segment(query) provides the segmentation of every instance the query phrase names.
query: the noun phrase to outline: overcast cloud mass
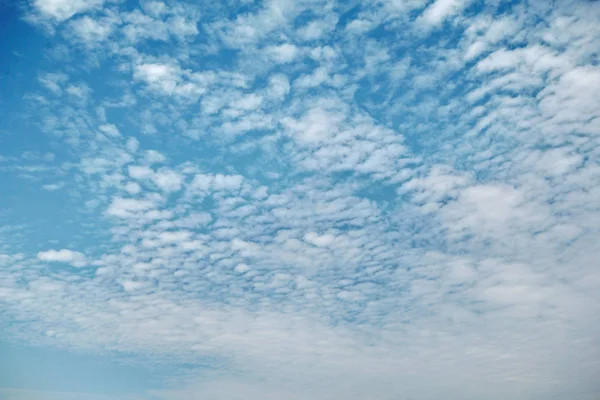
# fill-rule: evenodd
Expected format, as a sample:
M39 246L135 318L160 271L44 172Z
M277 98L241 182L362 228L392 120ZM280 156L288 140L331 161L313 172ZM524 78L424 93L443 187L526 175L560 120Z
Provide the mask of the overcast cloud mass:
M0 3L0 363L0 399L14 400L598 400L600 392L600 1L381 0L372 2L305 0L182 2L99 0L33 0Z

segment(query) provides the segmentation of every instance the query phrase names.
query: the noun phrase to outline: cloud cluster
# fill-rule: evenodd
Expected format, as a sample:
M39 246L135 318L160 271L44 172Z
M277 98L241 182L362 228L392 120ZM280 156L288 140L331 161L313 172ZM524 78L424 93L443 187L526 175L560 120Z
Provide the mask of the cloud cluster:
M56 44L52 67L35 72L36 89L24 97L32 120L59 153L2 154L0 172L34 187L22 196L55 196L70 207L68 221L52 216L57 204L47 204L43 223L0 214L7 228L0 228L0 314L3 333L26 343L64 347L93 354L127 354L174 366L166 388L139 395L145 399L343 399L501 399L596 398L600 355L600 263L595 239L600 233L600 89L598 3L581 1L542 7L528 3L499 4L450 0L365 3L350 7L342 2L273 0L258 4L244 2L212 7L191 4L35 1L31 23L53 25ZM75 51L85 55L82 65L66 64ZM177 366L203 363L191 371Z

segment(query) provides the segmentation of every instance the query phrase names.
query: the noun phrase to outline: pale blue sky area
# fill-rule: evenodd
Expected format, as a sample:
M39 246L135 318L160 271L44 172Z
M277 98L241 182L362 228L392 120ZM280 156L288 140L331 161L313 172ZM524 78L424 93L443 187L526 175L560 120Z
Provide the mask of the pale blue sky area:
M113 358L95 354L93 358L86 355L76 354L63 350L44 347L37 347L0 343L0 352L3 361L0 367L0 386L23 388L40 391L94 392L102 394L119 394L123 392L140 392L149 388L156 388L161 376L167 368L155 366L150 367L142 365L128 365Z
M596 245L600 231L600 2L584 1L377 0L371 1L286 0L201 2L101 0L34 0L26 2L0 2L0 400L549 400L594 400L600 398L600 248Z

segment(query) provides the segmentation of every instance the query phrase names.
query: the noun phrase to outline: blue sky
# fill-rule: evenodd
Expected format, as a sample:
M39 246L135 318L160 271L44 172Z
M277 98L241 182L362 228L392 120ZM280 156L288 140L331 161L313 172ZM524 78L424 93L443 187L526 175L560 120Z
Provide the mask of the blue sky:
M114 0L36 0L0 3L0 365L0 400L343 400L596 399L600 396L600 248L596 245L600 232L600 2L580 1L383 0L370 2L297 1L137 2Z

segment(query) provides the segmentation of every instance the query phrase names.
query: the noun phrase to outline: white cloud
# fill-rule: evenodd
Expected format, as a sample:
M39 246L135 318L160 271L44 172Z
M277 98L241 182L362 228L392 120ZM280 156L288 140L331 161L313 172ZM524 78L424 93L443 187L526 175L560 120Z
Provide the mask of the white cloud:
M167 192L172 192L180 190L184 181L184 176L174 171L165 168L155 171L147 166L131 165L128 168L128 173L131 178L143 181L150 180L161 190ZM156 154L150 153L150 159L154 160L154 161L163 159L158 158Z
M286 75L281 74L277 74L269 77L269 86L267 92L269 96L280 100L286 97L290 90L289 80Z
M180 72L178 68L170 65L154 63L150 63L148 64L142 64L135 67L134 75L134 79L146 81L147 83L160 89L167 93L172 93L180 80Z
M88 16L84 16L70 22L70 26L75 36L83 42L89 45L106 40L110 36L114 29L115 21L108 18L101 20L95 20Z
M356 19L351 21L351 22L347 24L346 29L348 32L359 35L364 34L369 31L373 28L373 22L368 20L362 19Z
M176 36L182 38L198 34L198 30L195 21L191 21L187 19L181 15L177 15L170 18L167 22L169 26L170 31Z
M156 19L144 14L140 10L135 10L131 12L123 15L123 21L125 24L122 30L123 33L128 42L133 43L137 43L149 39L163 41L167 41L169 38L169 26L161 19Z
M238 16L232 21L219 21L211 25L220 35L228 46L235 47L241 47L245 45L254 44L279 28L284 26L304 10L311 7L310 2L294 2L286 0L274 0L266 2L257 12Z
M62 92L62 86L67 82L68 78L67 74L59 73L43 73L38 78L39 82L47 89L56 95L60 95Z
M243 182L243 177L239 175L228 175L218 174L214 175L202 174L197 174L187 188L188 194L192 196L196 195L203 196L213 191L231 191L238 190L241 186Z
M298 35L303 39L308 41L313 40L320 38L323 34L323 27L316 21L311 21L305 26L297 30Z
M126 292L133 292L140 289L144 288L146 286L143 282L129 281L122 281L121 284Z
M468 0L437 0L427 7L421 16L420 19L428 24L435 26L440 24L450 17L451 17L460 12L469 2Z
M295 140L302 144L312 145L320 143L331 138L335 135L339 124L343 121L344 116L338 113L332 112L318 108L313 108L307 112L303 119L297 120L290 118L286 118L282 120L282 124L291 131Z
M62 249L58 250L50 250L46 251L38 252L37 257L39 260L47 262L57 262L70 264L76 267L82 267L87 265L87 260L84 254L79 252L66 249Z
M128 152L133 153L137 152L137 151L139 147L139 142L136 138L132 137L129 137L127 140L126 145L127 146L125 146Z
M107 214L113 216L121 218L127 218L134 217L138 213L150 210L155 206L154 202L147 200L141 200L129 198L124 198L116 197L112 202L107 210Z
M107 135L111 137L119 137L120 135L119 129L113 124L103 124L98 127L99 130Z
M523 201L519 192L511 187L503 185L480 185L466 188L460 193L458 201L470 209L460 215L468 215L470 222L468 223L474 227L487 223L498 224L506 222L511 218L515 217L514 213L519 205ZM525 217L523 214L518 217Z
M468 45L464 55L465 59L469 61L476 58L490 49L495 47L497 43L507 39L517 39L518 30L522 28L522 22L516 18L508 16L501 18L493 18L486 16L475 19L465 31L465 41Z
M139 180L149 179L154 175L154 171L150 168L146 166L130 165L129 167L128 165L128 170L129 176L130 176L135 179L141 179Z
M145 159L149 164L162 163L166 161L166 157L164 155L157 151L153 150L149 150L145 152Z
M325 19L321 20L313 20L309 22L305 25L299 28L296 32L298 37L305 41L312 41L317 40L321 38L326 35L333 30L338 21L338 16L332 13L328 13Z
M240 97L240 98L235 100L231 103L231 107L242 110L253 110L257 109L261 105L263 100L261 96L256 94L251 94Z
M126 191L131 194L136 194L140 193L141 189L141 187L138 183L134 182L128 182L124 187L125 191Z
M277 63L289 63L293 61L297 57L299 52L297 47L294 44L285 43L280 45L267 47L264 51L266 52L267 56Z
M166 170L160 170L152 175L152 179L155 184L162 190L168 192L172 192L180 190L183 184L184 178L182 175L174 171Z
M78 100L87 101L90 95L91 90L87 84L79 82L81 83L71 84L66 87L65 92L69 95L77 99Z
M314 232L309 232L304 235L304 240L316 246L321 247L326 247L332 244L335 240L335 236L330 234L320 235Z
M213 74L196 73L189 71L184 71L175 63L170 64L149 62L135 65L133 75L134 80L145 82L151 90L169 96L176 96L181 100L187 99L194 100L205 93L212 82L215 78Z
M45 17L53 19L60 22L71 18L73 15L91 10L102 6L105 0L34 0L33 5L39 13Z
M149 14L155 17L158 17L164 15L168 12L168 8L166 4L160 1L146 1L141 4L142 8Z
M327 69L323 67L319 67L314 70L311 74L306 74L301 76L294 81L294 88L305 89L320 86L329 80L329 73Z
M235 267L235 271L239 273L244 273L250 271L251 269L247 264L241 263Z

